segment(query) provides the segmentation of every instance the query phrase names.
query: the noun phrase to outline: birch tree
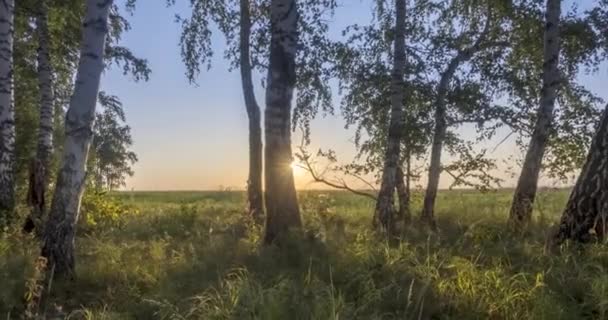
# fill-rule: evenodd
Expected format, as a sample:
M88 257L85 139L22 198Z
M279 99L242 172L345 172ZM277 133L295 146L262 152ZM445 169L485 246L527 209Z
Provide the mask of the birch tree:
M440 172L448 172L454 179L453 185L475 187L480 189L491 188L500 181L489 172L495 167L494 161L470 147L470 143L447 129L456 128L467 123L475 123L478 135L477 141L491 138L499 124L497 120L502 108L491 103L495 90L480 76L477 61L480 56L491 56L497 51L503 50L504 41L498 38L495 25L490 29L486 18L488 5L474 5L472 11L464 2L440 1L411 1L406 14L406 56L404 87L406 91L403 101L405 107L400 137L404 155L399 160L404 179L397 179L397 192L399 199L400 216L407 220L408 192L411 180L419 180L427 152L431 147L436 118L433 114L439 99L444 107L439 119L444 119L445 129L441 137L441 146L459 159L440 167ZM351 25L344 32L346 39L335 44L335 70L343 95L341 107L348 126L356 126L354 143L359 151L352 165L343 166L345 174L368 175L372 172L377 179L384 163L390 112L392 53L392 33L395 15L393 10L379 7L370 26ZM493 23L500 23L505 7L494 8L498 13ZM438 87L443 87L443 94L437 94ZM412 167L412 162L419 163Z
M266 105L264 122L266 143L265 148L265 199L267 214L264 241L269 244L292 228L301 226L301 220L291 164L293 160L291 144L291 104L296 83L296 53L298 42L297 26L298 22L297 0L272 0L270 10L270 29L271 35L269 67L267 76Z
M532 209L536 194L541 165L551 130L557 92L561 82L559 70L560 44L560 26L561 0L547 0L546 5L544 37L542 88L537 118L525 158L520 176L516 187L510 212L510 222L515 225L526 225L531 219Z
M250 51L251 43L251 27L250 0L240 0L240 35L239 39L240 65L241 80L246 110L248 115L249 125L249 174L247 187L248 199L248 209L249 215L258 221L262 218L264 214L262 181L263 163L263 149L261 123L261 113L255 96L253 83Z
M567 203L556 232L551 240L551 245L558 245L569 239L580 242L588 242L591 238L591 232L595 227L595 233L602 238L606 235L608 203L608 104L602 116L588 154L587 158Z
M80 205L85 179L85 169L89 147L91 143L94 119L101 74L104 68L103 54L108 32L108 18L112 4L112 0L87 0L83 27L80 59L77 71L74 90L65 121L65 130L66 134L60 170L58 176L54 195L44 236L42 255L47 258L50 269L59 275L73 277L75 272L74 248L75 226L79 215Z
M186 66L188 79L194 83L202 67L211 67L210 59L214 54L211 39L214 24L225 37L227 44L225 56L231 64L231 68L240 68L241 81L249 128L249 171L247 183L247 212L257 220L262 217L264 212L262 186L263 173L261 117L261 112L254 93L254 73L268 73L269 64L267 60L270 53L271 2L264 0L192 0L190 4L192 13L188 18L178 18L182 26L182 32L180 41L182 60ZM327 57L326 51L328 23L327 17L332 14L336 4L335 0L306 0L296 3L299 14L298 30L300 51L296 55L296 89L297 94L295 107L290 120L294 126L298 124L309 134L309 122L316 114L319 108L331 112L331 95L328 86L328 77L322 70ZM168 0L168 4L174 4L175 0Z
M37 60L38 68L39 105L39 120L36 153L31 165L28 195L28 204L33 208L27 220L23 230L30 231L33 229L40 231L40 223L45 210L47 188L49 181L50 166L53 149L54 107L53 74L50 55L49 40L50 42L48 22L48 4L47 0L42 0L39 4L36 20L36 29L38 44Z
M123 105L117 97L100 91L98 101L101 111L97 113L93 131L93 138L88 157L87 170L89 179L87 188L92 186L97 192L106 191L111 191L124 186L126 178L135 175L131 165L138 161L137 155L131 150L133 144L133 140L131 134L131 128L126 124L126 116L124 112Z
M449 125L447 115L447 103L448 96L451 92L450 86L459 68L471 59L476 54L483 50L494 47L503 46L507 44L503 42L497 42L489 36L492 31L493 18L491 14L491 4L488 4L486 13L484 26L478 33L477 38L473 44L464 47L458 50L456 54L450 59L446 67L440 74L440 79L436 88L436 96L434 104L435 108L434 121L435 125L431 147L431 154L427 186L424 198L421 219L430 225L432 229L435 229L434 207L439 184L440 177L442 170L441 162L442 152L446 138L447 130ZM462 35L457 35L455 40L462 40Z
M381 185L376 204L374 221L380 223L381 227L389 233L393 231L394 224L393 217L394 193L397 186L397 175L400 164L400 151L402 126L404 114L403 110L404 92L405 88L404 83L404 78L406 59L405 40L406 0L395 0L395 22L393 58L394 60L393 69L391 77L391 108L386 150Z
M14 170L15 162L15 129L13 85L13 46L14 24L14 0L2 0L0 3L0 224L9 222L12 218L12 211L14 206L15 180Z

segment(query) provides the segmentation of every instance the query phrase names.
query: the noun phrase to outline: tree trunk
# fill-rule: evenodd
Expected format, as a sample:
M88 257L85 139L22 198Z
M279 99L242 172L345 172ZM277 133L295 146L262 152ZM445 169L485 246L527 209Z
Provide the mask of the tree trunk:
M423 203L423 209L421 215L421 220L429 225L435 231L436 225L434 214L434 206L438 190L440 176L442 171L441 164L441 158L443 146L447 134L446 105L446 101L450 83L459 66L472 58L474 54L487 47L503 45L499 43L486 42L489 33L492 20L489 11L484 29L479 36L473 45L460 51L449 63L447 67L443 72L437 88L437 95L435 103L435 124L434 133L431 150L431 156L427 186Z
M434 213L434 206L438 189L441 172L441 157L443 145L447 131L445 102L445 98L447 91L447 87L449 82L449 78L444 75L442 78L442 84L439 89L435 113L435 127L431 151L431 156L430 163L427 186L423 203L423 209L421 215L421 220L429 225L433 231L436 227Z
M240 60L241 78L245 103L246 108L249 120L249 174L247 190L248 202L248 214L256 221L260 221L264 213L262 187L262 149L263 151L261 124L261 116L260 109L257 103L254 91L252 76L252 69L250 61L250 36L251 30L250 7L249 0L240 0Z
M397 183L396 185L399 202L399 218L403 221L407 223L411 220L410 201L410 194L409 183L405 181L407 179L401 167L397 167Z
M540 104L534 129L514 195L509 219L512 224L517 226L526 225L531 219L532 211L537 189L538 180L544 155L552 124L553 112L558 88L560 84L560 77L558 68L560 49L560 37L559 26L561 10L561 0L547 0L546 9L546 19L544 35L544 59L542 81L543 79Z
M48 4L46 0L40 0L39 7L40 11L36 20L36 25L39 45L37 58L38 62L38 83L40 91L40 111L39 128L36 155L31 168L29 184L28 199L28 204L33 208L27 219L24 227L24 231L31 232L34 228L40 233L41 221L45 211L45 195L49 180L48 176L50 167L50 163L53 150L53 144L52 139L53 133L54 101L52 67L50 58L49 43L48 16Z
M446 114L446 100L449 84L457 69L460 63L471 56L460 53L452 60L442 75L438 88L437 98L435 104L435 113L434 117L435 123L434 134L432 143L430 163L427 186L423 203L423 209L421 215L421 220L426 223L434 230L436 226L434 214L434 206L438 189L441 172L441 157L443 146L447 131Z
M14 0L2 0L0 3L0 224L10 222L12 219L14 205L15 181L15 133L13 71L13 47L14 25Z
M602 239L606 230L606 220L608 216L608 105L607 105L589 151L586 162L571 193L557 231L553 239L553 243L558 245L567 239L585 243L591 239L590 231L595 227L597 235Z
M296 78L295 62L298 37L297 32L297 7L296 0L271 0L271 37L270 60L267 81L265 119L265 134L266 138L265 155L265 200L267 213L266 222L265 242L270 243L293 227L301 227L301 221L291 164L293 160L291 145L291 104L293 96Z
M78 219L81 200L85 182L85 167L91 140L101 74L104 68L103 56L106 36L108 32L108 16L113 0L86 0L86 12L83 25L83 34L79 64L77 72L74 90L65 120L65 141L61 166L58 176L54 195L44 236L42 255L47 258L50 270L54 270L57 275L71 277L75 276L74 244L76 223Z
M410 152L408 151L406 159L406 167L405 178L406 190L407 188L408 192L411 192L411 179L412 175L411 166L411 160L412 160Z
M390 120L381 186L376 204L374 219L374 224L380 223L380 227L390 234L393 230L394 226L394 193L397 183L397 172L399 165L400 154L401 134L403 119L403 105L405 84L404 77L406 59L405 46L405 34L406 0L395 0L395 6L396 14L394 48L394 62L391 80L392 84L391 93L391 109Z

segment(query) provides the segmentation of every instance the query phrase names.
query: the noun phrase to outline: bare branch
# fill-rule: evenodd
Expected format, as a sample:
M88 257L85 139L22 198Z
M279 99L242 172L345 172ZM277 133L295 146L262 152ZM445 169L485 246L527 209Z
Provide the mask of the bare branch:
M307 171L311 176L315 182L322 183L333 188L341 190L346 190L356 195L363 196L375 200L378 198L373 194L358 190L354 189L348 185L344 179L339 179L339 181L332 181L327 179L323 177L328 170L328 166L320 175L316 172L310 160L311 156L306 150L303 145L299 146L300 153L298 157L301 163L297 166ZM361 177L353 174L348 174L363 181L370 186L369 182L364 181Z
M493 153L506 141L515 133L515 131L511 131L508 135L505 136L493 149L491 153Z

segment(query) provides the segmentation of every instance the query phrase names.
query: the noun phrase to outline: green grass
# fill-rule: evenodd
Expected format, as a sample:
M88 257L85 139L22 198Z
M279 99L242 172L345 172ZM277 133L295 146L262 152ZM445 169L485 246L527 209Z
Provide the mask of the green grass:
M245 194L237 192L140 192L115 194L115 198L139 209L140 214L128 216L123 223L103 228L99 226L81 230L77 240L77 279L70 283L54 282L49 309L60 307L72 319L577 319L608 319L608 251L603 245L589 245L583 248L564 248L556 254L545 253L544 244L550 225L556 221L567 198L566 191L545 191L540 196L534 224L525 235L511 234L505 224L511 194L506 191L484 194L471 191L440 192L437 205L439 233L433 234L416 224L406 228L400 241L389 243L370 230L373 205L369 200L340 192L308 191L299 194L305 227L301 234L295 234L280 248L259 246L261 231L242 218ZM10 233L0 241L0 317L17 317L22 310L27 279L36 278L34 263L38 250L34 239ZM415 212L419 211L420 197L418 193L414 198Z

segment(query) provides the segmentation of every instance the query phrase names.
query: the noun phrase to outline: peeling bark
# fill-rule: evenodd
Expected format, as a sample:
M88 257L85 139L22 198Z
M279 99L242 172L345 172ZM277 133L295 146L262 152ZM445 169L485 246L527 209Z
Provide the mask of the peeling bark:
M375 210L374 219L374 225L379 226L388 233L392 233L394 228L394 194L397 183L397 173L399 165L400 154L401 134L403 123L403 104L405 87L404 78L406 58L405 47L405 34L406 0L395 0L396 18L394 48L394 62L391 78L391 109L389 129L381 185Z
M10 222L13 217L15 185L15 112L14 105L13 52L14 22L14 0L0 0L0 224Z
M537 114L537 119L514 195L510 213L510 223L516 226L527 225L531 221L533 206L536 195L539 176L541 169L542 161L550 134L557 91L561 82L558 68L560 51L560 35L559 28L561 9L561 0L547 0L544 39L544 58L540 107Z
M271 38L270 59L267 80L265 120L265 135L266 139L265 152L265 201L267 213L266 220L265 242L269 244L292 228L297 228L301 227L301 221L291 164L293 160L291 145L291 106L296 78L295 61L298 37L297 32L297 9L296 0L271 0Z
M250 39L251 29L250 6L249 0L240 0L240 64L241 78L246 109L249 120L249 174L247 190L248 202L248 214L256 221L261 221L264 214L262 180L262 170L263 162L262 155L263 149L261 123L261 113L255 96L252 77L252 69L250 59Z
M76 223L79 215L81 198L84 190L86 161L93 134L93 127L101 74L104 68L103 56L106 36L108 32L108 16L113 0L86 0L86 12L83 24L83 31L80 57L74 90L65 120L65 129L66 135L61 165L57 180L55 191L44 235L42 253L48 260L49 270L55 270L56 275L67 277L75 277L74 243Z

